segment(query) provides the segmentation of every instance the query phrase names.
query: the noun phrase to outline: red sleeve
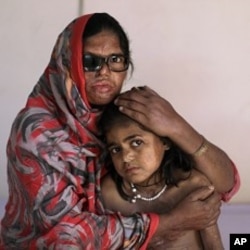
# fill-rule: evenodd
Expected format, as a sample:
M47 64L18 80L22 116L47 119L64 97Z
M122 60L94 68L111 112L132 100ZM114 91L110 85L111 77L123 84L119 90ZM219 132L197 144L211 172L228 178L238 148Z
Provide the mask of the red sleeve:
M143 244L140 248L140 250L146 250L147 248L147 246L152 237L156 231L157 228L159 224L159 216L156 214L150 213L152 214L149 214L150 219L150 223L148 231L145 242Z
M238 191L240 187L240 178L239 173L235 165L236 164L233 164L234 174L234 185L232 189L226 193L222 194L222 199L223 201L228 202Z

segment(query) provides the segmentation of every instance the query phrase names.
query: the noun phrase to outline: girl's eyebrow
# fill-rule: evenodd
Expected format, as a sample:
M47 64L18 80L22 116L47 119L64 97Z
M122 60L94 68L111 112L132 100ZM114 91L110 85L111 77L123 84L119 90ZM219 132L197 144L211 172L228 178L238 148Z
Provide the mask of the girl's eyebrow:
M124 142L128 141L132 139L133 139L138 136L143 136L139 134L133 134L131 135L130 135L124 138L123 141ZM116 143L111 141L111 142L107 144L108 147L112 147L112 146L116 145Z

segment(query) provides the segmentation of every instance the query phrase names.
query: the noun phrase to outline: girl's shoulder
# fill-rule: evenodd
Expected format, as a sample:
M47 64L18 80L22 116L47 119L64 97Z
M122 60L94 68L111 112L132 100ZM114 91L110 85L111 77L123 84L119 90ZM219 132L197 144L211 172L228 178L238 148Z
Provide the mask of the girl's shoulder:
M109 174L106 174L106 175L102 177L101 182L101 190L104 195L110 193L114 192L115 189L116 191L116 185L112 178Z
M101 190L104 207L109 210L115 212L119 212L123 215L130 215L135 213L138 212L138 208L135 204L131 203L128 201L123 199L118 192L116 184L112 178L108 173L107 175L106 175L102 178L101 183Z
M211 185L210 181L209 180L204 174L199 171L195 169L193 169L189 171L188 172L180 170L175 171L174 175L176 176L174 177L178 180L176 186L180 186L184 185L184 186L188 185L195 186L202 186Z
M189 180L191 184L201 186L211 185L211 183L207 177L202 173L199 171L195 169L192 169L190 175L190 180Z
M171 189L170 187L171 192L176 192L177 194L180 193L182 197L184 193L184 195L186 195L191 192L202 186L207 186L211 185L211 183L205 175L197 170L193 169L192 170L187 173L188 172L179 172L178 175L180 181L178 181L176 185L171 185Z

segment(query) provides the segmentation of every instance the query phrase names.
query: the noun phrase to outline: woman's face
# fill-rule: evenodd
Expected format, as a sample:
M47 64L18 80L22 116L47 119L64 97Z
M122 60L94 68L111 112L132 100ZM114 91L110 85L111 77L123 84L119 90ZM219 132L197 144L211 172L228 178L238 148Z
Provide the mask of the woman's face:
M144 130L134 122L130 122L132 123L120 125L120 124L112 126L112 129L106 134L106 138L110 154L115 168L119 175L124 179L129 182L136 184L147 185L151 182L155 182L156 178L162 178L154 175L159 168L165 152L167 146L163 142L159 137L152 133Z
M87 97L90 104L95 105L105 105L109 103L120 93L122 86L127 74L127 71L121 72L114 72L109 69L107 64L104 63L101 69L97 71L91 72L85 72L86 88ZM120 45L118 37L112 32L105 30L101 32L86 39L84 46L84 54L88 53L91 54L103 57L109 56L113 54L123 54Z

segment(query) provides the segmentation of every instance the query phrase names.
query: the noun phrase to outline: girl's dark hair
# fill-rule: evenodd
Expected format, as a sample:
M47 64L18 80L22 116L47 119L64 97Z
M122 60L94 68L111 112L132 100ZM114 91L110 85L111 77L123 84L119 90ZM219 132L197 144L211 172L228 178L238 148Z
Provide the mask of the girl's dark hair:
M175 170L178 169L184 172L190 172L194 166L194 162L191 156L183 151L182 149L175 144L168 138L161 138L163 142L171 147L167 150L166 150L162 161L160 167L160 172L165 180L166 185L176 185L181 180L180 177L176 177L174 174ZM104 111L98 123L98 127L101 132L103 136L103 140L105 143L105 135L109 130L113 129L113 126L117 124L121 124L123 125L132 121L136 122L118 110L120 109L112 102L106 106ZM105 162L112 177L116 184L118 190L120 194L124 199L129 200L129 198L124 191L122 187L123 184L122 177L118 175L112 163L110 155L106 152ZM143 130L149 131L150 130L139 124Z
M118 21L107 13L94 13L89 19L86 25L83 35L83 41L84 41L90 37L99 33L104 30L107 30L113 32L118 37L120 44L121 49L125 56L128 58L129 62L133 70L133 65L131 57L129 42L128 38L124 30Z

